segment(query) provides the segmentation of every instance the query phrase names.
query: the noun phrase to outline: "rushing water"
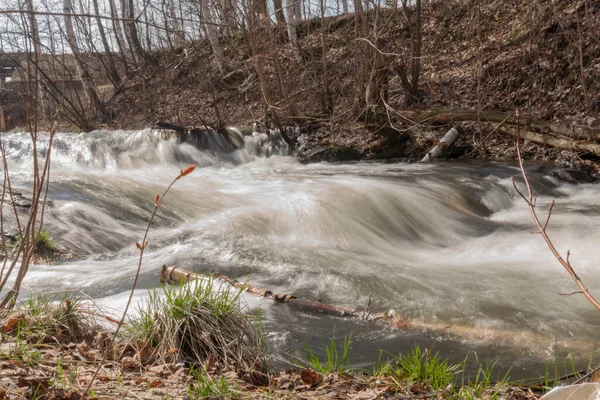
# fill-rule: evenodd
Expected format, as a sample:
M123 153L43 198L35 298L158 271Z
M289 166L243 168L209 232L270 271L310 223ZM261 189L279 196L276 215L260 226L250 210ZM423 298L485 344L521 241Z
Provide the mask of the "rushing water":
M45 223L59 245L84 256L80 259L55 266L32 266L25 282L25 292L81 290L115 308L123 307L137 264L138 251L133 244L141 239L156 193L161 192L186 164L195 163L200 167L176 184L166 198L151 230L137 297L144 297L145 288L157 286L161 264L174 265L202 272L217 271L271 290L345 306L364 306L371 300L373 312L393 309L408 319L433 327L400 331L377 324L295 312L264 300L246 298L253 309L260 307L268 344L281 354L303 348L305 343L319 350L335 330L336 338L353 333L352 360L357 366L376 360L379 348L398 353L418 343L460 360L470 351L477 351L480 359L516 366L517 374L533 376L555 355L555 346L563 357L571 347L576 359L588 358L600 324L600 315L580 296L563 297L558 293L575 291L574 284L550 254L534 228L526 206L513 189L511 177L519 173L514 165L499 163L450 163L424 164L390 163L319 164L303 165L289 156L260 157L264 154L286 154L285 147L270 144L263 134L246 138L246 149L227 154L196 148L159 133L147 130L136 132L95 132L79 135L59 134L53 147L51 179ZM570 249L572 263L590 288L600 288L598 237L600 222L599 185L565 185L531 167L531 178L542 212L553 198L557 200L549 230L561 252ZM31 143L25 134L4 135L14 188L30 194L31 176ZM40 152L45 155L45 139L41 139Z

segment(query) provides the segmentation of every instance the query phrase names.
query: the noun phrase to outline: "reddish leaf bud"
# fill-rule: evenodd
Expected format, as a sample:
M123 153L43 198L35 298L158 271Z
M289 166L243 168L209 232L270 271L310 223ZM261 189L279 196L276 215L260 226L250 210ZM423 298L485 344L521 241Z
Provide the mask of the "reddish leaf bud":
M154 202L157 207L159 204L160 197L159 194L156 194Z
M196 167L196 165L195 164L191 165L180 171L180 177L186 176L187 175L193 171Z
M142 246L138 243L140 242L136 242L135 244L137 248L141 250L142 248Z

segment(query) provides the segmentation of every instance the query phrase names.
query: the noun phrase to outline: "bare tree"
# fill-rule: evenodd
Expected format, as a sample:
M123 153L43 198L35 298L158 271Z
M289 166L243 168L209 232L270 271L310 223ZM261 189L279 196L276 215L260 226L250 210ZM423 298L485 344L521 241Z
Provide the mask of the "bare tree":
M64 0L63 3L65 13L64 16L64 20L66 29L67 41L72 52L75 60L78 72L80 78L86 95L94 110L95 116L104 117L105 113L106 113L105 108L98 95L94 81L82 59L82 55L76 38L72 18L70 14L73 14L71 0Z
M169 0L169 6L170 16L172 21L174 34L176 39L175 44L177 46L181 46L185 41L185 37L184 32L180 24L175 11L174 0Z
M283 9L282 0L273 0L273 5L277 22L277 24L281 25L285 25L286 23L285 17Z
M348 0L342 0L343 13L346 14L348 13Z
M331 116L333 112L333 107L330 90L329 89L328 66L327 65L327 43L326 38L325 15L325 11L324 0L320 0L321 16L321 28L322 62L321 69L322 67L322 82L323 86L322 91L322 104L323 112L327 115Z
M265 0L253 0L252 4L254 9L257 12L259 19L261 22L266 20L270 17L268 12L267 5L267 1Z
M113 84L115 88L117 88L121 80L115 65L113 53L110 47L104 28L102 21L100 18L100 12L98 4L98 0L93 0L93 5L96 16L96 22L104 50L107 62L108 75Z
M127 60L130 54L127 50L126 43L121 23L118 19L119 17L117 8L115 0L108 0L109 5L110 9L110 13L112 20L113 29L115 33L116 40L123 63L127 71L128 65Z
M409 10L408 0L402 0L403 10L405 18L410 27L411 41L411 55L410 59L411 73L411 80L408 79L408 68L404 61L396 69L400 77L406 95L405 100L406 105L410 106L421 101L421 96L419 90L419 85L421 58L422 36L422 13L421 0L415 0L414 10Z
M133 0L121 0L123 15L126 19L124 22L125 28L125 36L127 39L135 61L138 65L142 63L146 56L139 40L135 19L135 9Z
M294 57L298 62L302 62L302 55L298 44L297 33L297 19L300 18L300 9L299 0L286 0L287 26L287 30L291 46L293 51Z
M202 16L212 50L215 57L216 62L221 74L224 74L227 68L225 57L218 36L218 28L213 18L209 5L208 0L200 0L202 9Z

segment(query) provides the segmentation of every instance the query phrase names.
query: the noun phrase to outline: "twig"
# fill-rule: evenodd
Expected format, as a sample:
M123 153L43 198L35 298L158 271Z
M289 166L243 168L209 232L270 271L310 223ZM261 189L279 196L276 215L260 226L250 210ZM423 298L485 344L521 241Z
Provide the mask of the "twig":
M560 296L569 296L577 294L582 294L582 291L574 291L576 292L566 293L559 293Z
M180 171L180 173L170 184L166 189L161 196L157 194L154 203L154 207L147 225L141 244L136 241L136 246L140 251L137 269L128 300L120 321L117 326L114 334L108 346L107 346L102 359L98 365L95 372L82 395L82 400L85 400L87 394L90 390L94 381L98 375L116 339L121 328L124 324L127 313L132 301L135 289L140 275L144 251L148 244L147 237L152 223L158 209L162 204L164 198L174 184L181 178L192 172L196 167L196 165L191 165Z
M512 179L514 187L521 197L527 202L530 212L538 231L543 238L551 252L557 260L569 274L579 288L581 293L596 309L600 311L600 304L589 291L571 265L569 259L571 251L567 251L566 260L562 257L547 234L546 229L554 203L551 205L545 226L542 226L535 209L536 205L534 196L526 174L520 149L520 132L519 113L517 110L516 115L517 120L516 131L516 149L519 166L527 191L527 197L517 188L515 178Z
M504 119L504 120L499 123L473 150L466 155L460 158L466 158L477 151L494 133L498 131L498 129L514 114L508 114Z
M590 377L597 372L600 371L600 366L599 366L588 372L588 373L584 375L572 384L578 384L582 382L589 377Z

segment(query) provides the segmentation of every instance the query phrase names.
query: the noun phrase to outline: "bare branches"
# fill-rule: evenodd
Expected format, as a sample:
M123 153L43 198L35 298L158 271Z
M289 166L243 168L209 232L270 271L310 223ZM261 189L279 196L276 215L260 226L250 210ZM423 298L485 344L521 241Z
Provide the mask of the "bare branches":
M117 326L109 345L107 347L102 359L95 372L83 393L82 399L85 399L109 354L110 350L113 346L120 330L124 324L127 314L132 302L133 297L140 275L144 252L148 244L147 238L153 221L159 207L163 204L163 200L172 187L178 180L194 171L197 165L191 165L180 171L180 174L175 178L172 181L162 194L162 195L157 194L154 200L154 207L147 224L141 244L137 241L135 244L139 251L138 265L131 289L130 294L121 318L118 322Z
M567 251L566 260L561 256L547 233L547 228L555 202L553 201L549 209L544 225L542 225L536 211L536 200L526 174L519 144L520 140L520 133L519 114L517 110L516 117L517 117L516 134L516 149L519 166L527 191L527 195L524 195L517 187L515 178L512 179L513 185L518 194L525 200L528 205L530 212L538 231L543 238L551 252L557 260L570 275L580 290L566 295L572 295L581 293L596 309L600 311L600 304L585 286L569 261L571 251Z
M57 16L60 17L75 17L94 18L98 18L106 20L119 21L128 22L126 21L135 22L139 20L135 18L124 18L108 16L101 15L88 13L66 13L62 12L40 11L11 10L0 10L0 14L23 14L25 13L33 15Z

